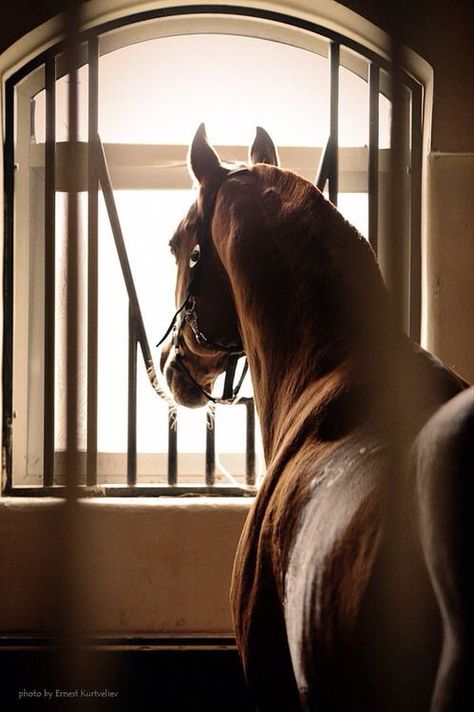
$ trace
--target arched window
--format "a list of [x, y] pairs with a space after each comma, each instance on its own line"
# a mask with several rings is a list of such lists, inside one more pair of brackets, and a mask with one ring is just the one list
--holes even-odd
[[[6, 327], [5, 417], [11, 426], [6, 491], [10, 494], [61, 493], [65, 380], [62, 350], [64, 335], [65, 197], [69, 189], [79, 192], [82, 292], [79, 388], [84, 488], [110, 494], [134, 492], [153, 494], [182, 492], [251, 493], [255, 482], [255, 423], [251, 405], [216, 408], [216, 413], [180, 411], [177, 417], [150, 387], [146, 363], [136, 359], [138, 339], [117, 245], [117, 232], [121, 232], [142, 312], [148, 343], [155, 344], [173, 310], [174, 267], [167, 250], [168, 239], [194, 197], [185, 163], [187, 146], [198, 124], [205, 121], [209, 136], [225, 160], [244, 160], [256, 125], [265, 126], [278, 146], [283, 165], [314, 181], [326, 149], [323, 167], [329, 197], [371, 243], [383, 252], [386, 231], [391, 103], [389, 62], [364, 46], [325, 27], [277, 13], [221, 6], [217, 15], [204, 6], [142, 13], [95, 27], [82, 35], [79, 72], [79, 141], [71, 145], [67, 139], [67, 79], [61, 46], [53, 47], [16, 72], [6, 83]], [[404, 228], [405, 311], [407, 329], [417, 338], [419, 330], [419, 276], [422, 86], [405, 74], [406, 192], [410, 208]], [[94, 154], [97, 131], [104, 146], [120, 225], [115, 225], [104, 199], [105, 184], [98, 184]], [[71, 161], [77, 166], [73, 185], [67, 185]], [[251, 399], [251, 383], [244, 394]]]

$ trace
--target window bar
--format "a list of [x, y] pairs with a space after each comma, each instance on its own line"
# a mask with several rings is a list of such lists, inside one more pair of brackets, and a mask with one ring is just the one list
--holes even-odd
[[379, 167], [379, 67], [375, 62], [371, 62], [369, 70], [369, 145], [368, 168], [368, 236], [369, 242], [376, 255], [378, 247], [378, 215], [379, 185], [378, 177]]
[[168, 485], [173, 486], [177, 485], [177, 430], [178, 424], [176, 407], [169, 406], [168, 417]]
[[14, 89], [11, 82], [7, 82], [5, 88], [5, 141], [4, 145], [5, 175], [5, 218], [4, 275], [3, 297], [4, 301], [3, 363], [2, 385], [3, 409], [4, 476], [4, 494], [10, 494], [13, 485], [12, 458], [12, 429], [13, 413], [12, 390], [13, 355], [13, 271], [14, 231], [13, 227], [14, 201], [14, 174], [15, 168], [14, 145], [14, 108], [15, 104]]
[[315, 184], [320, 191], [323, 192], [327, 181], [329, 176], [331, 157], [331, 137], [328, 137], [326, 144], [322, 150], [318, 168], [316, 175]]
[[409, 206], [405, 197], [405, 193], [409, 146], [407, 138], [409, 109], [408, 104], [407, 88], [403, 80], [402, 60], [402, 46], [398, 33], [399, 29], [395, 22], [392, 38], [392, 59], [391, 76], [392, 110], [390, 136], [390, 171], [388, 183], [388, 224], [384, 237], [384, 258], [381, 262], [382, 271], [390, 296], [393, 316], [397, 327], [405, 332], [409, 331], [409, 317], [407, 293], [408, 282], [406, 278], [409, 265], [407, 262], [409, 234], [405, 228]]
[[[64, 16], [66, 41], [65, 56], [67, 75], [67, 143], [71, 158], [66, 165], [66, 183], [68, 187], [66, 195], [66, 283], [65, 294], [66, 304], [65, 313], [66, 319], [64, 336], [65, 340], [66, 408], [65, 417], [66, 448], [65, 457], [66, 485], [66, 499], [72, 502], [77, 496], [77, 487], [80, 482], [80, 467], [79, 454], [80, 440], [78, 414], [79, 414], [80, 330], [79, 305], [81, 301], [81, 263], [79, 257], [79, 209], [78, 170], [72, 158], [72, 150], [79, 140], [79, 87], [78, 78], [79, 56], [79, 0], [73, 1]], [[66, 535], [71, 537], [70, 545], [74, 536], [72, 525]], [[75, 572], [71, 571], [69, 575], [73, 577]]]
[[245, 402], [246, 410], [246, 485], [254, 486], [256, 482], [255, 461], [255, 409], [253, 399], [251, 398]]
[[[159, 391], [159, 387], [156, 382], [153, 360], [151, 354], [130, 266], [114, 198], [104, 150], [99, 137], [97, 137], [96, 145], [97, 155], [97, 164], [99, 183], [102, 189], [108, 215], [129, 299], [130, 308], [133, 314], [133, 320], [136, 340], [140, 345], [148, 376], [154, 388]], [[168, 484], [173, 487], [177, 482], [177, 414], [175, 405], [170, 403], [168, 415]]]
[[421, 87], [412, 89], [411, 112], [411, 211], [410, 234], [409, 299], [409, 333], [412, 338], [419, 342], [421, 334], [421, 244], [421, 182], [422, 160], [422, 92]]
[[97, 426], [98, 378], [98, 186], [98, 177], [96, 157], [96, 145], [98, 133], [98, 59], [99, 53], [98, 36], [89, 39], [88, 48], [88, 126], [89, 136], [88, 159], [88, 314], [87, 330], [88, 334], [87, 351], [87, 485], [92, 486], [97, 483]]
[[56, 207], [55, 203], [56, 195], [56, 137], [55, 133], [56, 117], [56, 57], [49, 57], [45, 64], [46, 116], [45, 159], [45, 210], [44, 239], [45, 243], [44, 266], [44, 424], [43, 447], [43, 483], [45, 487], [53, 486], [55, 480], [54, 471], [55, 394], [55, 237]]
[[134, 316], [137, 333], [137, 338], [140, 344], [147, 367], [152, 366], [152, 360], [135, 286], [121, 227], [115, 202], [109, 172], [103, 147], [99, 137], [95, 143], [96, 149], [97, 166], [99, 183], [102, 189], [107, 212], [128, 296]]
[[215, 449], [215, 405], [210, 402], [206, 411], [206, 439], [205, 462], [205, 477], [206, 485], [211, 486], [215, 485], [216, 456]]
[[136, 485], [137, 477], [137, 344], [136, 321], [131, 304], [129, 303], [128, 326], [128, 432], [127, 455], [127, 483], [130, 487]]
[[335, 205], [337, 205], [338, 189], [338, 138], [339, 106], [339, 71], [340, 49], [338, 42], [331, 42], [330, 47], [330, 139], [331, 143], [329, 175], [329, 200]]

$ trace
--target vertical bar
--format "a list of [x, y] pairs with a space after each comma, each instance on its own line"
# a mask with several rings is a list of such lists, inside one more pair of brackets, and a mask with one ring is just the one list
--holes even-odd
[[331, 158], [329, 172], [329, 200], [335, 205], [337, 205], [338, 187], [338, 147], [339, 101], [339, 68], [340, 50], [338, 42], [331, 42], [330, 47], [330, 129], [331, 151]]
[[419, 341], [421, 336], [421, 183], [422, 161], [422, 92], [421, 87], [412, 90], [411, 113], [411, 201], [410, 246], [409, 285], [409, 334], [414, 340]]
[[408, 324], [406, 271], [407, 265], [407, 239], [406, 231], [407, 205], [406, 196], [407, 144], [407, 90], [403, 80], [402, 66], [403, 62], [403, 54], [402, 43], [397, 33], [392, 38], [392, 106], [389, 197], [389, 221], [385, 246], [386, 252], [384, 276], [390, 293], [393, 313], [397, 327], [403, 331], [407, 331]]
[[255, 409], [253, 399], [249, 399], [246, 403], [246, 484], [251, 486], [255, 485], [256, 480], [255, 465]]
[[2, 390], [3, 404], [3, 442], [6, 474], [5, 489], [6, 494], [11, 492], [13, 473], [12, 453], [13, 387], [13, 314], [14, 264], [13, 259], [14, 245], [13, 222], [14, 206], [14, 155], [15, 111], [14, 88], [11, 81], [7, 81], [5, 89], [5, 138], [4, 149], [5, 171], [5, 235], [4, 258], [4, 283], [3, 287], [4, 309], [3, 358]]
[[379, 73], [379, 66], [372, 61], [369, 70], [369, 145], [368, 168], [368, 239], [376, 255], [378, 247], [378, 211], [379, 189]]
[[98, 424], [97, 415], [98, 393], [98, 173], [96, 156], [98, 131], [98, 36], [89, 39], [88, 50], [88, 192], [88, 316], [87, 331], [88, 335], [87, 350], [87, 485], [94, 486], [97, 482], [97, 436]]
[[[66, 382], [67, 386], [66, 401], [66, 483], [68, 499], [75, 500], [77, 496], [77, 486], [79, 482], [79, 394], [78, 389], [79, 381], [80, 323], [79, 308], [81, 287], [79, 249], [79, 195], [77, 187], [76, 165], [70, 160], [66, 167], [67, 183], [70, 188], [67, 194], [66, 273]], [[79, 102], [78, 79], [79, 53], [79, 18], [80, 14], [79, 1], [75, 0], [65, 15], [66, 57], [68, 80], [68, 145], [71, 149], [79, 140]]]
[[54, 443], [55, 421], [55, 274], [55, 233], [56, 213], [55, 198], [56, 169], [55, 165], [56, 157], [56, 62], [55, 57], [48, 57], [45, 66], [46, 109], [45, 164], [45, 216], [44, 235], [45, 247], [44, 270], [44, 423], [43, 450], [43, 486], [50, 486], [54, 484]]
[[177, 483], [177, 432], [178, 426], [177, 411], [175, 407], [169, 405], [168, 418], [168, 484], [174, 487]]
[[133, 311], [129, 302], [128, 329], [128, 432], [127, 455], [127, 482], [130, 487], [136, 485], [137, 475], [137, 337], [135, 320]]
[[215, 468], [216, 464], [215, 447], [215, 406], [213, 403], [209, 403], [206, 413], [206, 440], [205, 463], [205, 469], [206, 485], [211, 486], [215, 485]]

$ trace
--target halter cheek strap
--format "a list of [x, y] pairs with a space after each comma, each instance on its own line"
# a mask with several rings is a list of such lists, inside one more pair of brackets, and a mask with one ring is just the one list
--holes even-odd
[[[211, 402], [228, 404], [234, 402], [238, 395], [248, 369], [248, 363], [246, 358], [240, 378], [234, 387], [234, 382], [237, 364], [238, 360], [245, 354], [241, 346], [221, 344], [206, 336], [199, 327], [198, 317], [196, 309], [196, 299], [192, 292], [198, 273], [202, 268], [202, 264], [211, 236], [211, 223], [218, 191], [222, 184], [230, 177], [249, 172], [247, 168], [238, 168], [228, 172], [220, 183], [215, 188], [209, 205], [205, 211], [198, 233], [198, 242], [191, 253], [189, 262], [190, 274], [184, 297], [163, 336], [157, 344], [157, 347], [161, 345], [173, 331], [172, 343], [175, 347], [176, 354], [175, 358], [178, 365], [188, 378]], [[216, 398], [202, 387], [194, 378], [185, 364], [179, 345], [179, 335], [184, 322], [189, 325], [198, 344], [203, 347], [215, 352], [223, 352], [228, 354], [225, 371], [226, 373], [222, 398]]]

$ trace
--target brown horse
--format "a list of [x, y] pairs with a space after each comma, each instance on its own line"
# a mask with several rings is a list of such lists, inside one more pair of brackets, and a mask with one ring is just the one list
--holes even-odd
[[258, 128], [248, 167], [232, 170], [221, 163], [200, 126], [190, 150], [190, 167], [200, 186], [199, 197], [169, 243], [178, 263], [177, 305], [173, 340], [162, 349], [162, 368], [177, 402], [193, 407], [205, 404], [215, 379], [243, 350], [248, 358], [262, 434], [267, 470], [243, 532], [236, 557], [231, 596], [238, 644], [248, 684], [259, 710], [291, 712], [299, 710], [344, 710], [370, 712], [474, 709], [466, 674], [473, 642], [469, 604], [474, 595], [467, 575], [473, 558], [466, 543], [472, 528], [472, 478], [467, 465], [474, 460], [472, 449], [474, 398], [463, 381], [393, 327], [388, 297], [370, 246], [310, 182], [277, 167], [277, 152], [268, 134]]

